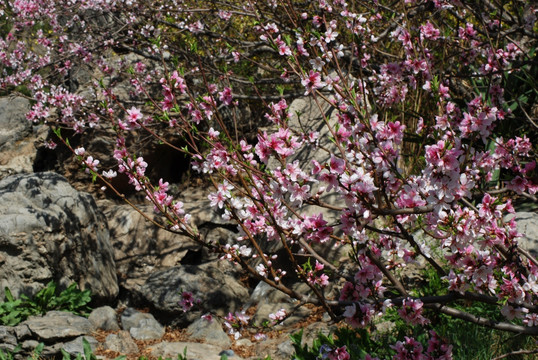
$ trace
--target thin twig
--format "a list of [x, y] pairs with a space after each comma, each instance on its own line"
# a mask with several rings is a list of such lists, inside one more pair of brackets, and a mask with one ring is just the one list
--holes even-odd
[[535, 350], [519, 350], [504, 354], [500, 356], [494, 358], [491, 360], [498, 360], [514, 355], [522, 355], [533, 354], [538, 353], [538, 349], [533, 349]]

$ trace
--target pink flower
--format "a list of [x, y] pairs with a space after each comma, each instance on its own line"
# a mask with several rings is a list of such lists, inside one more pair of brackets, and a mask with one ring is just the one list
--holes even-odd
[[219, 96], [219, 100], [224, 103], [223, 104], [228, 106], [229, 105], [232, 103], [232, 92], [230, 88], [229, 87], [225, 87], [223, 91], [218, 93]]
[[208, 131], [208, 135], [211, 140], [217, 140], [220, 134], [220, 132], [215, 130], [211, 127]]
[[182, 307], [184, 312], [188, 311], [194, 306], [195, 302], [194, 296], [193, 296], [192, 292], [184, 291], [181, 296], [182, 296], [182, 300], [178, 302], [181, 307]]
[[343, 347], [337, 348], [333, 350], [327, 354], [329, 360], [348, 360], [350, 359], [350, 355], [347, 351], [345, 344]]
[[287, 314], [284, 308], [281, 309], [274, 313], [269, 314], [268, 316], [271, 321], [273, 325], [275, 325], [281, 322], [286, 318]]
[[325, 83], [321, 81], [321, 74], [315, 71], [311, 70], [310, 69], [308, 77], [306, 77], [301, 80], [301, 84], [305, 87], [306, 91], [305, 90], [305, 95], [307, 95], [317, 89], [321, 88], [326, 85], [325, 84]]
[[440, 35], [440, 31], [436, 28], [433, 25], [430, 21], [426, 21], [428, 22], [426, 24], [421, 26], [420, 28], [421, 34], [421, 38], [423, 38], [431, 40], [436, 40], [438, 39]]
[[408, 299], [403, 300], [402, 308], [398, 312], [401, 317], [409, 323], [413, 325], [418, 325], [416, 324], [425, 325], [430, 321], [422, 316], [423, 308], [423, 304], [420, 300], [416, 299], [406, 298]]
[[138, 122], [143, 118], [143, 116], [141, 112], [138, 108], [134, 107], [130, 108], [132, 109], [127, 110], [127, 115], [128, 113], [127, 120], [128, 124], [133, 128], [139, 127], [140, 126]]

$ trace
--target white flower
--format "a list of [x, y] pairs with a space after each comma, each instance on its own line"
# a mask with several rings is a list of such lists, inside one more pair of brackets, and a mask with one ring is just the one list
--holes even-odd
[[309, 62], [314, 70], [321, 71], [323, 66], [325, 65], [325, 62], [319, 57], [314, 58], [316, 59], [311, 59]]
[[108, 170], [110, 171], [103, 171], [102, 173], [103, 177], [110, 179], [115, 177], [117, 176], [117, 172], [113, 170]]

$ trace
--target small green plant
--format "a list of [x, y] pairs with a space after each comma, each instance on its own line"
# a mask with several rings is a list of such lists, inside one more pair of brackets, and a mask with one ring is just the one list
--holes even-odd
[[311, 348], [309, 348], [308, 344], [303, 344], [302, 337], [303, 339], [303, 330], [301, 329], [300, 331], [294, 334], [290, 335], [291, 342], [295, 350], [295, 353], [293, 359], [300, 360], [315, 360], [319, 358], [325, 348], [334, 345], [334, 339], [332, 335], [327, 336], [323, 334], [319, 333], [316, 339], [314, 339]]
[[184, 354], [178, 354], [177, 359], [178, 360], [187, 360], [187, 347], [185, 347], [183, 353]]
[[18, 345], [16, 348], [10, 351], [11, 350], [2, 350], [0, 347], [0, 360], [12, 360], [14, 359], [14, 355], [20, 351], [21, 347], [21, 345]]
[[11, 326], [15, 326], [32, 315], [40, 315], [52, 310], [56, 310], [67, 311], [79, 315], [86, 315], [90, 309], [87, 305], [91, 300], [90, 290], [82, 291], [78, 289], [76, 284], [74, 283], [64, 290], [58, 293], [57, 286], [54, 282], [49, 282], [45, 288], [41, 290], [31, 299], [25, 295], [21, 295], [19, 299], [15, 299], [10, 290], [6, 286], [5, 291], [5, 297], [4, 302], [0, 303], [0, 325]]
[[[77, 356], [71, 357], [73, 356], [63, 349], [61, 349], [62, 356], [62, 360], [97, 360], [97, 356], [94, 354], [90, 344], [85, 338], [82, 339], [83, 345], [83, 354], [79, 353], [75, 355]], [[117, 357], [113, 360], [125, 360], [127, 357], [123, 355], [121, 356]], [[142, 359], [143, 357], [139, 358]]]
[[[21, 345], [19, 344], [16, 348], [10, 351], [8, 350], [2, 350], [0, 347], [0, 360], [12, 360], [15, 358], [15, 354], [19, 352], [21, 349]], [[28, 359], [36, 360], [40, 359], [41, 352], [42, 352], [44, 348], [44, 344], [40, 343], [34, 350], [32, 354]]]

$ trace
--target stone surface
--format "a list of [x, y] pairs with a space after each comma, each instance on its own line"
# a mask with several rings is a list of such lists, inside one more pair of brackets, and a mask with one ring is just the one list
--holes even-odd
[[24, 324], [19, 324], [19, 325], [14, 327], [13, 329], [16, 335], [17, 339], [22, 339], [27, 338], [31, 336], [31, 332], [28, 326]]
[[117, 315], [115, 310], [109, 306], [104, 306], [94, 309], [89, 315], [88, 319], [96, 329], [109, 330], [115, 331], [120, 329], [117, 319]]
[[518, 244], [524, 249], [528, 250], [534, 257], [538, 256], [538, 212], [527, 211], [523, 212], [517, 212], [513, 215], [507, 216], [507, 220], [515, 217], [517, 224], [517, 231], [523, 234], [523, 237], [518, 239]]
[[117, 352], [123, 354], [134, 354], [139, 352], [139, 348], [130, 335], [128, 331], [123, 330], [118, 332], [117, 334], [110, 334], [106, 337], [104, 345], [105, 349]]
[[152, 314], [144, 312], [141, 312], [133, 308], [127, 308], [122, 312], [121, 317], [121, 325], [122, 329], [128, 331], [132, 328], [139, 327], [142, 320], [151, 319], [156, 320]]
[[[178, 354], [183, 354], [186, 347], [187, 351], [187, 358], [190, 360], [219, 360], [222, 358], [219, 354], [223, 351], [219, 346], [189, 342], [163, 342], [150, 347], [152, 356], [158, 357], [161, 356], [164, 358], [169, 357], [175, 359], [177, 358]], [[234, 359], [241, 360], [240, 356], [234, 355], [229, 359]]]
[[[336, 144], [330, 140], [332, 136], [325, 122], [325, 118], [333, 127], [337, 122], [337, 112], [335, 108], [324, 101], [320, 101], [321, 108], [311, 96], [294, 99], [289, 105], [288, 111], [291, 116], [288, 122], [289, 128], [300, 133], [317, 131], [319, 135], [317, 146], [313, 144], [305, 144], [295, 153], [286, 158], [286, 163], [291, 163], [298, 161], [299, 167], [310, 175], [313, 167], [312, 160], [316, 160], [322, 165], [330, 160], [332, 154], [342, 157], [342, 153]], [[297, 211], [302, 215], [323, 215], [323, 219], [329, 223], [339, 222], [341, 212], [323, 207], [303, 204]], [[317, 252], [326, 259], [332, 262], [338, 261], [344, 255], [350, 251], [343, 246], [333, 247], [337, 242], [333, 241], [322, 245], [312, 244]], [[343, 197], [335, 191], [321, 193], [319, 199], [324, 203], [342, 208], [346, 207]], [[267, 242], [262, 244], [262, 249], [267, 252], [274, 252], [282, 249], [279, 242]], [[268, 168], [273, 169], [281, 168], [282, 164], [272, 156], [268, 162]], [[311, 188], [310, 193], [315, 195], [321, 187], [327, 184], [319, 182], [320, 183], [310, 183]], [[275, 132], [277, 128], [273, 126], [268, 129], [268, 133]]]
[[289, 339], [287, 340], [282, 342], [277, 345], [277, 355], [284, 359], [287, 359], [292, 357], [295, 351], [292, 343]]
[[157, 322], [157, 320], [149, 318], [151, 319], [145, 319], [141, 320], [138, 327], [133, 327], [129, 330], [130, 334], [134, 339], [139, 340], [154, 340], [162, 338], [165, 333], [164, 327]]
[[55, 311], [51, 311], [43, 316], [30, 316], [23, 324], [27, 326], [34, 335], [40, 340], [47, 342], [51, 342], [68, 338], [72, 338], [88, 334], [95, 329], [93, 327], [88, 319], [67, 312]]
[[287, 302], [293, 302], [293, 299], [288, 295], [272, 287], [263, 281], [260, 281], [256, 287], [255, 287], [250, 296], [250, 304], [268, 303]]
[[203, 318], [200, 318], [190, 325], [187, 329], [187, 333], [192, 341], [193, 340], [203, 341], [205, 343], [220, 346], [224, 348], [230, 347], [232, 343], [228, 336], [224, 331], [221, 324], [217, 319], [213, 319], [210, 321]]
[[150, 340], [159, 339], [164, 335], [165, 331], [164, 327], [156, 320], [152, 314], [140, 312], [132, 308], [128, 308], [122, 313], [121, 320], [123, 330], [129, 331], [131, 336], [135, 339], [140, 340]]
[[191, 323], [200, 316], [200, 311], [192, 311], [184, 313], [179, 303], [182, 299], [181, 295], [182, 291], [192, 292], [195, 300], [205, 309], [204, 313], [210, 310], [219, 315], [224, 316], [230, 311], [238, 310], [248, 299], [248, 291], [239, 281], [237, 272], [230, 263], [222, 261], [213, 262], [199, 265], [184, 265], [153, 273], [142, 287], [140, 295], [156, 309], [165, 313], [173, 315], [173, 320], [179, 324]]
[[[272, 360], [291, 360], [294, 353], [294, 349], [291, 341], [290, 340], [290, 335], [296, 333], [300, 330], [287, 328], [282, 330], [277, 336], [268, 338], [254, 343], [252, 349], [256, 354], [256, 356], [250, 357], [249, 360], [256, 360], [263, 359], [267, 356], [270, 356]], [[303, 332], [302, 341], [303, 345], [308, 344], [309, 348], [320, 333], [327, 335], [337, 329], [337, 325], [328, 325], [327, 322], [315, 322], [302, 328]]]
[[47, 127], [40, 125], [34, 126], [26, 119], [25, 114], [30, 108], [30, 104], [27, 99], [20, 97], [10, 97], [0, 97], [0, 179], [7, 176], [20, 173], [29, 173], [33, 172], [33, 165], [37, 156], [37, 150], [36, 145], [43, 142], [47, 137], [49, 132]]
[[[156, 226], [131, 207], [127, 205], [117, 205], [109, 201], [103, 200], [98, 203], [108, 221], [115, 259], [121, 287], [125, 289], [128, 296], [140, 293], [140, 289], [151, 274], [168, 268], [185, 264], [198, 264], [217, 259], [219, 255], [210, 253], [187, 237], [171, 233]], [[192, 216], [191, 225], [195, 227], [206, 242], [219, 243], [223, 244], [230, 243], [235, 236], [234, 226], [223, 221], [220, 215], [211, 208], [208, 198], [208, 190], [190, 189], [180, 193], [177, 199], [183, 202], [185, 211]], [[154, 213], [153, 205], [140, 205], [139, 208], [150, 218], [160, 222], [160, 215]]]
[[10, 97], [0, 97], [0, 150], [5, 150], [4, 148], [13, 144], [31, 134], [32, 130], [32, 126], [25, 116], [26, 112], [30, 109], [30, 102], [26, 99], [22, 97]]
[[15, 335], [14, 331], [12, 327], [2, 326], [0, 326], [0, 349], [2, 349], [12, 351], [17, 345], [17, 339]]
[[0, 299], [4, 296], [4, 288], [8, 286], [16, 298], [22, 293], [32, 296], [52, 280], [58, 283], [61, 290], [76, 281], [81, 289], [91, 289], [93, 301], [111, 301], [117, 296], [119, 289], [117, 283], [112, 247], [109, 242], [109, 233], [104, 216], [98, 209], [91, 195], [77, 191], [70, 186], [66, 179], [55, 173], [45, 173], [25, 174], [9, 176], [0, 181]]
[[90, 345], [92, 352], [96, 350], [99, 344], [97, 340], [93, 337], [89, 336], [81, 336], [73, 340], [65, 343], [60, 347], [71, 355], [84, 354], [83, 339], [85, 339]]
[[[131, 279], [138, 279], [148, 275], [156, 269], [178, 265], [189, 250], [197, 251], [201, 248], [191, 240], [159, 228], [147, 220], [137, 211], [128, 205], [118, 205], [106, 206], [106, 203], [99, 202], [108, 221], [111, 240], [114, 250], [114, 257], [122, 285], [129, 289], [133, 287]], [[159, 216], [154, 213], [153, 206], [141, 204], [140, 209], [150, 217], [155, 219]]]

